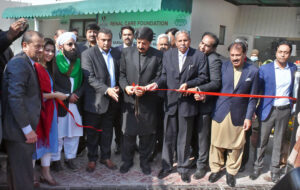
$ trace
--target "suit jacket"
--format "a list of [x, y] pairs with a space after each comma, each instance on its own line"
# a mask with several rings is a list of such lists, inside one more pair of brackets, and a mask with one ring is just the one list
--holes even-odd
[[[164, 53], [163, 60], [163, 65], [162, 74], [160, 78], [157, 82], [159, 89], [164, 85], [169, 89], [178, 89], [181, 84], [187, 83], [188, 88], [198, 86], [207, 82], [208, 80], [208, 69], [206, 57], [203, 53], [199, 51], [192, 48], [189, 48], [186, 59], [183, 65], [181, 73], [179, 72], [178, 49], [176, 48], [172, 48]], [[185, 97], [180, 93], [173, 91], [167, 91], [167, 98], [165, 99], [166, 109], [166, 114], [171, 115], [175, 115], [178, 109], [179, 116], [187, 117], [194, 116], [198, 114], [198, 104], [196, 104], [193, 95]]]
[[2, 94], [3, 126], [3, 137], [8, 140], [20, 142], [25, 142], [26, 138], [21, 128], [28, 126], [26, 125], [31, 125], [32, 129], [35, 130], [40, 118], [41, 102], [41, 94], [38, 79], [35, 71], [29, 59], [25, 53], [22, 53], [17, 55], [9, 61], [4, 72], [2, 84]]
[[[218, 92], [221, 88], [222, 83], [221, 78], [221, 71], [222, 63], [218, 55], [214, 52], [210, 53], [207, 58], [208, 60], [209, 80], [210, 81], [199, 86], [198, 87], [201, 91], [210, 92]], [[210, 114], [214, 110], [217, 98], [216, 96], [206, 96], [206, 99], [204, 103], [203, 102], [199, 102], [199, 112], [202, 114]]]
[[81, 42], [77, 44], [78, 50], [78, 51], [80, 54], [84, 52], [85, 50], [90, 48], [89, 42], [88, 41], [84, 41], [82, 42]]
[[119, 52], [121, 53], [123, 48], [123, 44], [120, 45], [116, 47]]
[[[261, 91], [261, 94], [266, 95], [271, 95], [275, 96], [276, 94], [276, 84], [275, 75], [274, 62], [267, 64], [260, 67], [259, 72], [259, 87]], [[260, 101], [257, 111], [257, 114], [262, 121], [266, 120], [271, 112], [272, 107], [274, 103], [274, 99], [272, 98], [261, 98]], [[290, 95], [292, 98], [293, 93], [294, 79], [295, 75], [294, 77], [295, 72], [297, 69], [296, 65], [292, 63], [288, 63], [291, 73], [291, 83], [289, 87], [290, 91]], [[290, 100], [291, 104], [292, 106], [292, 100], [291, 102]]]
[[[234, 86], [234, 70], [231, 61], [229, 61], [222, 64], [222, 86], [221, 93], [246, 94], [258, 94], [258, 68], [251, 63], [245, 61], [242, 69], [242, 73], [235, 89]], [[213, 119], [219, 123], [223, 121], [226, 115], [230, 112], [233, 125], [238, 126], [243, 125], [245, 119], [252, 119], [253, 114], [256, 108], [257, 100], [256, 98], [247, 98], [219, 96], [216, 103], [216, 107], [213, 114]]]
[[[71, 89], [71, 82], [69, 76], [60, 72], [58, 68], [57, 64], [53, 64], [53, 75], [52, 73], [54, 84], [54, 90], [57, 91], [62, 92], [62, 93], [71, 95], [72, 94]], [[79, 87], [76, 91], [72, 92], [74, 93], [80, 98], [82, 95], [84, 91], [85, 84], [83, 79], [81, 87]], [[58, 106], [58, 115], [59, 117], [63, 117], [66, 116], [67, 112], [65, 109], [60, 106]], [[65, 99], [67, 100], [63, 101], [66, 107], [68, 107], [69, 103], [69, 99]], [[80, 106], [80, 102], [79, 100], [76, 104], [80, 112], [80, 109], [81, 111], [79, 104]]]
[[[106, 94], [105, 95], [106, 90], [110, 87], [110, 77], [109, 72], [107, 68], [106, 63], [101, 52], [100, 51], [98, 46], [94, 46], [83, 52], [82, 57], [81, 55], [82, 61], [82, 67], [86, 84], [85, 86], [84, 107], [84, 111], [100, 114], [107, 112], [109, 106], [109, 102], [111, 98]], [[111, 48], [111, 55], [113, 59], [114, 64], [115, 74], [116, 86], [119, 86], [118, 82], [119, 76], [119, 66], [120, 52], [115, 48]]]
[[[131, 86], [133, 82], [137, 85], [144, 86], [151, 83], [155, 81], [159, 78], [161, 74], [162, 60], [162, 53], [154, 48], [150, 47], [145, 56], [145, 61], [141, 69], [139, 63], [139, 53], [137, 47], [129, 47], [122, 50], [120, 65], [120, 77], [119, 81], [121, 89], [124, 91], [124, 102], [123, 111], [127, 113], [134, 114], [135, 108], [137, 108], [139, 113], [139, 122], [134, 121], [124, 122], [126, 126], [127, 130], [130, 134], [135, 133], [135, 127], [131, 127], [131, 125], [136, 125], [143, 129], [141, 135], [145, 134], [154, 133], [158, 119], [157, 115], [158, 103], [158, 97], [156, 92], [147, 92], [142, 96], [138, 98], [134, 96], [129, 96], [125, 91], [125, 86]], [[139, 103], [136, 106], [136, 101]]]

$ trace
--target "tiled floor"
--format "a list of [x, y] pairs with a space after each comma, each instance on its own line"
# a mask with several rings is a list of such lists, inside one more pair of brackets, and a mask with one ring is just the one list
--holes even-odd
[[[75, 173], [67, 169], [62, 162], [64, 169], [62, 172], [52, 173], [55, 178], [58, 182], [60, 186], [52, 187], [42, 184], [40, 189], [102, 189], [106, 190], [117, 189], [129, 190], [138, 189], [164, 189], [185, 190], [208, 189], [231, 189], [226, 184], [225, 174], [218, 182], [212, 184], [208, 182], [208, 177], [210, 173], [207, 173], [205, 177], [199, 180], [196, 180], [191, 176], [191, 183], [182, 182], [179, 175], [175, 172], [162, 180], [161, 180], [156, 177], [160, 169], [161, 155], [158, 155], [152, 164], [152, 171], [151, 175], [144, 175], [141, 171], [139, 165], [139, 154], [136, 152], [135, 159], [135, 164], [128, 173], [122, 174], [117, 170], [113, 171], [108, 169], [103, 165], [98, 162], [95, 172], [91, 173], [86, 172], [87, 157], [85, 153], [76, 159], [76, 163], [79, 168]], [[271, 189], [274, 184], [270, 181], [268, 170], [268, 167], [270, 159], [270, 144], [265, 159], [266, 165], [264, 172], [257, 180], [253, 181], [248, 177], [252, 171], [253, 155], [253, 149], [251, 149], [251, 155], [245, 171], [237, 175], [237, 187], [233, 189]], [[7, 189], [6, 182], [6, 177], [5, 166], [1, 168], [0, 179], [0, 189]], [[121, 160], [120, 155], [116, 155], [112, 152], [112, 159], [119, 167], [121, 164]], [[36, 172], [38, 177], [40, 168], [36, 167]], [[191, 169], [191, 175], [192, 175], [195, 169]]]

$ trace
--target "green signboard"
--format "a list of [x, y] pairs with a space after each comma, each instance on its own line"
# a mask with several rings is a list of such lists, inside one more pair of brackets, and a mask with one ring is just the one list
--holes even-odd
[[134, 29], [144, 26], [151, 27], [154, 32], [154, 39], [152, 42], [152, 46], [156, 46], [156, 38], [159, 34], [164, 33], [167, 29], [175, 27], [179, 29], [190, 31], [191, 25], [191, 18], [190, 13], [179, 12], [173, 11], [158, 11], [156, 12], [138, 12], [130, 13], [108, 14], [103, 14], [99, 15], [99, 24], [101, 28], [105, 27], [111, 29], [113, 34], [113, 42], [112, 46], [117, 46], [123, 43], [119, 36], [120, 30], [122, 26], [131, 25]]

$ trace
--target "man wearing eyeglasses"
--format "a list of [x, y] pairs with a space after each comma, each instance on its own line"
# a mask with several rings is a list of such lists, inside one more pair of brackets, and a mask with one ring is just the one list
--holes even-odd
[[65, 109], [60, 106], [58, 108], [58, 128], [59, 148], [57, 153], [52, 155], [52, 169], [59, 172], [62, 168], [60, 164], [61, 153], [62, 147], [64, 147], [65, 159], [66, 166], [73, 171], [77, 169], [76, 165], [74, 163], [74, 159], [76, 156], [79, 141], [79, 137], [83, 135], [83, 129], [76, 125], [75, 121], [81, 125], [82, 121], [76, 104], [78, 103], [79, 98], [82, 94], [83, 90], [83, 76], [79, 56], [76, 45], [76, 37], [74, 33], [70, 32], [64, 32], [57, 40], [60, 50], [56, 57], [56, 64], [54, 64], [53, 72], [53, 76], [55, 83], [54, 87], [56, 91], [63, 92], [69, 96], [66, 101], [64, 101], [65, 106], [74, 114], [74, 120], [72, 117]]

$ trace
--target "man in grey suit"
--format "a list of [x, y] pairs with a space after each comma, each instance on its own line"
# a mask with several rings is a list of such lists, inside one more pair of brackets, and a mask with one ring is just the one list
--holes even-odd
[[[154, 92], [146, 92], [144, 86], [158, 79], [161, 73], [162, 61], [162, 54], [160, 51], [150, 47], [151, 42], [153, 38], [153, 30], [147, 27], [143, 27], [136, 30], [135, 37], [137, 41], [137, 46], [125, 48], [122, 51], [120, 63], [120, 86], [124, 93], [124, 99], [123, 126], [124, 130], [123, 143], [121, 151], [123, 164], [120, 169], [121, 174], [129, 171], [133, 164], [134, 152], [136, 145], [136, 138], [139, 134], [139, 143], [140, 165], [142, 171], [145, 175], [149, 175], [151, 173], [151, 169], [149, 165], [149, 158], [154, 147], [156, 129], [158, 117], [158, 111], [159, 107], [158, 102], [158, 95]], [[139, 86], [132, 86], [133, 83]]]
[[[177, 170], [184, 182], [190, 182], [190, 177], [188, 173], [189, 169], [189, 151], [195, 117], [198, 113], [198, 107], [194, 100], [193, 96], [187, 94], [174, 91], [167, 91], [166, 103], [165, 120], [164, 137], [162, 157], [162, 169], [159, 173], [158, 178], [162, 179], [171, 173], [173, 165], [173, 158], [175, 143], [177, 138], [177, 157], [178, 161]], [[173, 89], [186, 90], [189, 88], [194, 87], [206, 83], [208, 79], [206, 56], [201, 52], [190, 47], [191, 40], [188, 32], [183, 30], [178, 32], [175, 34], [176, 44], [177, 48], [173, 48], [164, 53], [162, 74], [159, 80], [147, 86], [146, 89], [150, 90], [160, 88], [165, 85], [166, 85], [168, 89]]]
[[37, 136], [35, 132], [39, 120], [41, 107], [41, 97], [38, 79], [34, 69], [33, 64], [41, 60], [43, 53], [43, 35], [34, 31], [29, 31], [24, 34], [22, 41], [22, 46], [23, 52], [17, 55], [10, 61], [8, 63], [3, 76], [2, 90], [3, 114], [3, 135], [8, 156], [8, 182], [10, 189], [23, 190], [33, 190], [33, 172], [32, 155], [35, 150], [35, 143], [37, 140]]
[[[216, 96], [206, 96], [195, 94], [194, 97], [196, 101], [199, 101], [199, 113], [196, 118], [196, 123], [194, 126], [195, 133], [197, 141], [195, 141], [194, 151], [199, 150], [197, 151], [198, 155], [195, 157], [198, 157], [197, 162], [197, 169], [194, 175], [194, 179], [200, 179], [206, 175], [208, 163], [209, 148], [211, 121], [211, 115], [216, 103]], [[216, 35], [210, 32], [206, 32], [202, 35], [202, 39], [199, 45], [199, 50], [204, 53], [207, 57], [208, 61], [209, 75], [209, 81], [195, 88], [189, 90], [195, 91], [199, 91], [214, 92], [219, 91], [221, 87], [221, 69], [222, 63], [218, 56], [215, 52], [218, 45], [219, 41]]]
[[89, 125], [102, 130], [101, 134], [91, 129], [86, 129], [87, 135], [87, 140], [88, 156], [89, 162], [87, 168], [87, 172], [92, 172], [95, 170], [96, 162], [98, 158], [98, 147], [100, 144], [101, 152], [101, 158], [100, 162], [106, 165], [110, 169], [116, 169], [115, 164], [110, 160], [111, 152], [111, 146], [113, 135], [113, 119], [116, 114], [120, 114], [119, 93], [120, 93], [118, 81], [119, 75], [119, 66], [120, 52], [115, 48], [111, 48], [112, 40], [112, 33], [110, 29], [101, 28], [97, 37], [97, 45], [83, 52], [82, 56], [82, 66], [85, 79], [88, 82], [85, 89], [86, 93], [84, 99], [84, 124]]

